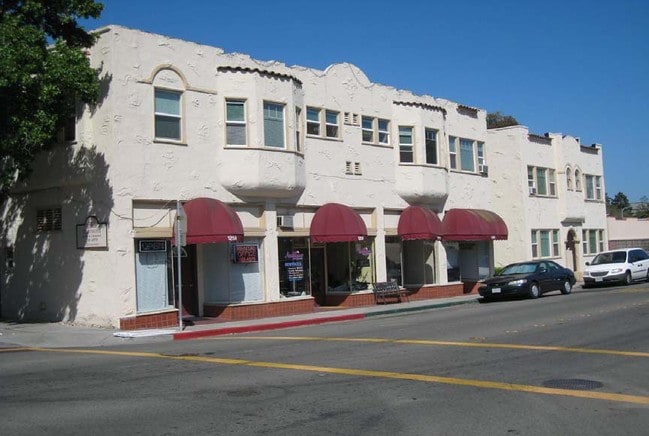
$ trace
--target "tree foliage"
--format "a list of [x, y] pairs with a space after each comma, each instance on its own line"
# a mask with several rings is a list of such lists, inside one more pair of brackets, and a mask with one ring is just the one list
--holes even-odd
[[630, 209], [630, 203], [627, 196], [623, 192], [619, 192], [612, 198], [606, 193], [606, 203], [607, 215], [611, 216], [615, 216], [620, 218], [625, 215], [628, 217], [633, 215], [633, 210]]
[[513, 116], [509, 115], [504, 115], [497, 111], [498, 112], [488, 113], [486, 119], [488, 129], [504, 127], [519, 125], [519, 123]]
[[70, 116], [74, 115], [76, 102], [91, 103], [96, 101], [99, 90], [99, 71], [92, 68], [83, 50], [94, 44], [94, 37], [83, 29], [76, 21], [81, 18], [98, 18], [103, 8], [103, 4], [90, 0], [0, 0], [0, 190], [5, 190], [15, 178], [28, 175], [35, 155], [55, 143], [57, 134], [65, 125]]
[[639, 203], [635, 209], [634, 214], [635, 218], [649, 218], [649, 200], [646, 196], [642, 196], [640, 199]]

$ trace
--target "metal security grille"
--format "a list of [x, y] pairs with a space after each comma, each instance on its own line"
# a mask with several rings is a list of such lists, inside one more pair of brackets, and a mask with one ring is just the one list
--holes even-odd
[[61, 208], [54, 208], [50, 209], [43, 209], [37, 211], [37, 231], [41, 232], [50, 231], [61, 230], [62, 226], [62, 213]]

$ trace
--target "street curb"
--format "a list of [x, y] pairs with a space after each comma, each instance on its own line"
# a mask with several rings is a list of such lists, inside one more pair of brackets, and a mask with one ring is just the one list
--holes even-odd
[[351, 315], [344, 315], [310, 319], [291, 321], [286, 321], [253, 325], [230, 327], [216, 328], [212, 329], [184, 332], [180, 332], [173, 334], [173, 340], [185, 340], [213, 336], [269, 330], [310, 325], [322, 324], [323, 323], [364, 319], [366, 314], [353, 314]]
[[321, 324], [325, 323], [358, 320], [376, 316], [413, 312], [439, 308], [449, 307], [471, 303], [475, 303], [478, 299], [470, 300], [432, 304], [424, 306], [412, 307], [404, 307], [373, 312], [325, 317], [291, 321], [272, 322], [263, 324], [216, 328], [203, 330], [173, 333], [173, 340], [188, 340], [214, 336], [270, 330]]
[[371, 317], [376, 316], [410, 312], [414, 312], [438, 308], [442, 308], [473, 303], [477, 302], [477, 299], [471, 300], [452, 302], [448, 302], [436, 304], [432, 304], [424, 306], [412, 307], [406, 307], [366, 313], [364, 317]]

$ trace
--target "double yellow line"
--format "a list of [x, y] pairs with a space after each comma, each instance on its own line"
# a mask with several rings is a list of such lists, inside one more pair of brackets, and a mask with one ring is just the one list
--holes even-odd
[[[385, 371], [342, 368], [245, 360], [193, 355], [170, 355], [158, 353], [85, 349], [62, 349], [31, 347], [0, 349], [0, 352], [19, 351], [30, 351], [85, 354], [163, 359], [224, 365], [235, 365], [262, 368], [313, 372], [349, 376], [367, 377], [455, 385], [486, 389], [492, 389], [580, 398], [649, 405], [649, 396], [630, 395], [604, 392], [552, 388], [538, 386], [467, 379]], [[519, 349], [572, 352], [617, 355], [639, 357], [649, 357], [649, 353], [608, 350], [595, 350], [579, 348], [498, 344], [420, 340], [401, 340], [357, 338], [285, 337], [221, 337], [219, 339], [299, 340], [304, 341], [332, 341], [410, 344]]]

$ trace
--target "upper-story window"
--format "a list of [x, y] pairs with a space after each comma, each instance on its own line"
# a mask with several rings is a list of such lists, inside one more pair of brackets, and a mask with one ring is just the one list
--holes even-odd
[[339, 138], [339, 123], [340, 113], [335, 111], [327, 110], [325, 111], [326, 129], [326, 136], [330, 138]]
[[484, 143], [470, 139], [451, 136], [449, 136], [449, 154], [450, 168], [468, 172], [477, 172], [481, 169], [476, 167], [476, 165], [484, 165], [485, 156], [484, 155]]
[[474, 150], [473, 146], [474, 142], [471, 140], [463, 138], [460, 138], [460, 168], [464, 171], [475, 172], [474, 157]]
[[362, 130], [362, 141], [364, 142], [375, 143], [374, 124], [374, 118], [370, 117], [363, 116], [361, 124]]
[[264, 111], [264, 144], [269, 147], [285, 148], [284, 131], [285, 133], [284, 116], [284, 105], [276, 103], [264, 102], [263, 113]]
[[295, 111], [295, 123], [296, 129], [295, 127], [296, 137], [296, 151], [301, 152], [302, 150], [302, 142], [303, 142], [301, 129], [302, 123], [302, 109], [296, 106]]
[[400, 162], [410, 163], [414, 161], [414, 151], [413, 147], [414, 143], [413, 138], [413, 127], [407, 126], [399, 126], [399, 140]]
[[426, 164], [438, 164], [437, 151], [437, 137], [438, 131], [434, 129], [426, 128], [425, 131], [425, 144]]
[[567, 190], [573, 190], [572, 171], [570, 167], [567, 167], [566, 170], [566, 182]]
[[368, 143], [384, 145], [389, 145], [389, 120], [366, 116], [362, 116], [361, 120], [362, 136], [362, 141]]
[[595, 200], [602, 201], [601, 176], [588, 175], [585, 175], [586, 193], [586, 198], [590, 200]]
[[528, 166], [528, 186], [530, 195], [551, 196], [556, 196], [556, 178], [554, 169], [540, 167]]
[[581, 172], [577, 169], [576, 168], [574, 173], [575, 181], [575, 190], [580, 192], [582, 191], [581, 176]]
[[307, 131], [306, 129], [308, 135], [320, 135], [320, 109], [315, 108], [307, 107]]
[[482, 142], [477, 142], [477, 155], [478, 171], [480, 172], [484, 172], [485, 170], [485, 158], [484, 143]]
[[247, 143], [246, 138], [246, 107], [245, 100], [226, 100], [226, 144], [231, 145], [244, 145]]
[[453, 136], [449, 136], [449, 154], [450, 168], [453, 169], [457, 169], [457, 161], [456, 144], [456, 140], [457, 138]]
[[307, 107], [307, 135], [324, 136], [328, 138], [339, 138], [340, 132], [340, 112], [329, 110], [324, 110], [312, 107]]
[[155, 100], [154, 104], [155, 120], [155, 139], [165, 139], [169, 140], [180, 141], [182, 132], [181, 126], [182, 122], [181, 101], [182, 93], [178, 92], [161, 89], [155, 89]]

